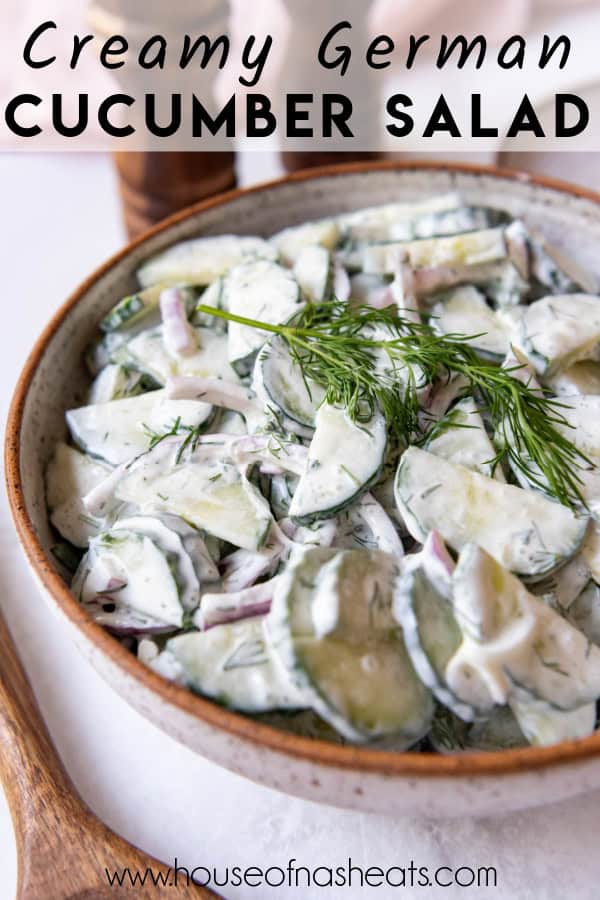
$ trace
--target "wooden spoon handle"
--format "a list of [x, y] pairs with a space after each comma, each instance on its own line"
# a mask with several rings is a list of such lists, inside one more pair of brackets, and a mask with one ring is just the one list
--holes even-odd
[[72, 785], [54, 749], [4, 619], [0, 613], [0, 778], [4, 787], [13, 819], [18, 844], [25, 839], [27, 821], [34, 815], [41, 822], [50, 816], [55, 820], [56, 799], [64, 800], [72, 792]]

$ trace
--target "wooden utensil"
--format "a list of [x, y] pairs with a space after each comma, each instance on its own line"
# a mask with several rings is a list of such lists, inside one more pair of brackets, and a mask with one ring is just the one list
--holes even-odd
[[170, 873], [165, 865], [147, 856], [109, 830], [80, 799], [54, 748], [5, 622], [0, 613], [0, 777], [6, 793], [14, 824], [19, 862], [17, 900], [101, 900], [123, 894], [147, 898], [181, 896], [213, 899], [217, 895], [207, 889], [194, 885], [187, 886], [185, 874], [179, 877], [177, 887], [155, 887], [149, 877], [143, 887], [109, 887], [105, 871], [120, 871], [127, 866], [133, 875], [138, 871], [142, 877], [149, 866], [155, 874], [162, 872], [170, 881]]

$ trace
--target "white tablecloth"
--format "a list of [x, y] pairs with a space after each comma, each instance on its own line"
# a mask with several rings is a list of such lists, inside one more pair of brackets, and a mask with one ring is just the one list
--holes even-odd
[[[384, 889], [226, 889], [226, 898], [353, 897], [477, 898], [485, 896], [523, 900], [590, 900], [599, 896], [598, 825], [600, 821], [600, 794], [496, 820], [420, 821], [355, 814], [314, 805], [257, 786], [206, 762], [174, 742], [134, 712], [104, 683], [68, 641], [62, 627], [41, 602], [20, 555], [3, 498], [0, 525], [0, 599], [59, 752], [86, 802], [114, 829], [153, 855], [168, 861], [176, 857], [187, 866], [284, 865], [293, 856], [301, 865], [343, 865], [349, 856], [357, 865], [386, 867], [394, 865], [465, 866], [497, 866], [499, 887], [486, 890], [460, 888], [399, 890]], [[109, 160], [95, 156], [0, 156], [0, 191], [4, 229], [0, 245], [3, 322], [0, 332], [0, 399], [4, 421], [13, 383], [33, 341], [53, 311], [78, 282], [123, 242], [117, 198]], [[8, 899], [14, 895], [16, 861], [10, 820], [0, 794], [0, 895]], [[268, 161], [254, 159], [245, 178], [270, 174]]]

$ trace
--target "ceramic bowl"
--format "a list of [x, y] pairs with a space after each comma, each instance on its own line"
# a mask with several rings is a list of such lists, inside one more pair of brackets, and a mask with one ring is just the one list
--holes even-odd
[[600, 276], [600, 196], [560, 183], [487, 168], [416, 163], [412, 164], [357, 164], [307, 172], [253, 189], [232, 192], [186, 210], [137, 240], [95, 272], [58, 311], [34, 347], [16, 388], [7, 428], [6, 467], [10, 504], [20, 541], [43, 596], [61, 618], [74, 642], [118, 693], [168, 734], [214, 762], [270, 787], [319, 802], [378, 813], [435, 816], [485, 815], [555, 801], [600, 787], [600, 734], [551, 747], [449, 756], [419, 753], [382, 752], [359, 747], [339, 746], [286, 733], [227, 710], [166, 681], [148, 669], [85, 614], [57, 572], [49, 549], [53, 542], [44, 499], [44, 471], [55, 442], [65, 438], [64, 409], [83, 403], [87, 378], [81, 361], [84, 349], [94, 335], [98, 321], [111, 305], [135, 286], [134, 273], [142, 261], [171, 244], [193, 236], [228, 232], [268, 235], [288, 225], [366, 206], [460, 190], [469, 202], [504, 208], [542, 230], [551, 241]]

